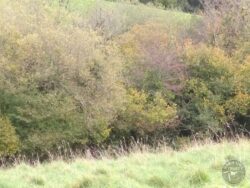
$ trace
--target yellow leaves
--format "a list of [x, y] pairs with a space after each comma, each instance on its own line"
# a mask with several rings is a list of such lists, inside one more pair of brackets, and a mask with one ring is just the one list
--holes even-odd
[[[120, 109], [123, 103], [125, 94], [122, 76], [123, 66], [123, 60], [117, 45], [111, 40], [107, 40], [91, 29], [82, 25], [70, 11], [64, 10], [57, 12], [57, 7], [50, 7], [46, 2], [38, 4], [28, 0], [27, 3], [23, 1], [19, 2], [10, 2], [7, 7], [10, 11], [4, 10], [0, 7], [0, 27], [0, 89], [8, 94], [2, 98], [0, 102], [7, 100], [6, 96], [15, 94], [17, 99], [11, 105], [1, 106], [1, 110], [7, 110], [1, 113], [6, 113], [13, 114], [17, 120], [15, 126], [27, 125], [26, 127], [32, 127], [32, 129], [25, 128], [21, 130], [21, 134], [25, 133], [25, 139], [33, 141], [34, 146], [40, 149], [40, 143], [47, 149], [57, 144], [61, 140], [66, 139], [67, 142], [79, 143], [80, 140], [88, 140], [91, 136], [97, 135], [98, 140], [104, 140], [109, 134], [110, 130], [108, 127], [110, 122], [114, 119], [118, 109]], [[58, 133], [54, 139], [51, 131], [52, 130]], [[32, 140], [41, 134], [45, 137]], [[16, 10], [14, 5], [19, 5]], [[47, 134], [48, 140], [45, 139]]]
[[165, 100], [162, 97], [160, 93], [156, 93], [156, 95], [151, 104], [150, 103], [148, 109], [147, 119], [151, 120], [151, 123], [158, 122], [161, 124], [167, 123], [167, 121], [170, 121], [176, 118], [177, 110], [176, 111], [176, 106], [174, 105], [171, 106], [167, 104]]
[[173, 37], [169, 36], [167, 31], [166, 26], [162, 25], [163, 24], [155, 23], [148, 22], [142, 25], [136, 25], [132, 27], [130, 31], [121, 36], [118, 41], [121, 45], [121, 48], [126, 57], [135, 58], [139, 58], [143, 59], [147, 52], [147, 48], [151, 47], [152, 49], [155, 48], [160, 51], [168, 49], [170, 45], [174, 45], [175, 43], [176, 37], [172, 36]]
[[[157, 23], [147, 22], [146, 24], [142, 25], [135, 25], [130, 31], [131, 35], [134, 37], [135, 41], [142, 42], [148, 39], [149, 40], [152, 42], [153, 42], [153, 38], [161, 42], [157, 44], [160, 46], [169, 44], [169, 37], [166, 31], [166, 27], [163, 25], [159, 23]], [[157, 33], [156, 31], [157, 29]]]
[[194, 113], [187, 111], [187, 113], [192, 115], [193, 124], [201, 125], [206, 124], [209, 126], [217, 125], [217, 127], [223, 125], [228, 122], [235, 121], [236, 114], [240, 114], [246, 116], [250, 107], [249, 103], [250, 83], [250, 67], [247, 59], [245, 59], [245, 64], [235, 60], [235, 57], [231, 57], [222, 50], [218, 48], [204, 45], [194, 45], [187, 42], [184, 60], [188, 66], [188, 69], [190, 78], [187, 83], [185, 92], [189, 102], [187, 105], [187, 110], [194, 109]]
[[249, 68], [250, 64], [250, 55], [248, 55], [245, 60], [244, 64], [248, 65]]
[[250, 39], [248, 40], [246, 40], [245, 43], [240, 43], [238, 48], [236, 52], [233, 55], [233, 61], [238, 64], [248, 64], [246, 63], [250, 62]]
[[250, 108], [250, 95], [248, 94], [239, 92], [236, 96], [228, 101], [227, 102], [225, 105], [226, 108], [230, 114], [231, 115], [236, 114], [234, 113], [239, 113], [243, 115], [247, 115], [248, 111]]
[[151, 96], [143, 91], [138, 91], [134, 89], [129, 89], [128, 94], [127, 102], [126, 106], [122, 115], [123, 115], [124, 121], [130, 121], [126, 123], [128, 124], [132, 124], [138, 129], [145, 131], [153, 131], [158, 128], [161, 127], [166, 126], [176, 118], [177, 114], [176, 106], [174, 105], [169, 105], [166, 100], [162, 97], [161, 93], [157, 93], [153, 96]]
[[202, 106], [203, 104], [203, 109], [206, 111], [211, 111], [213, 113], [214, 117], [215, 118], [220, 121], [221, 124], [224, 124], [225, 123], [227, 119], [225, 114], [225, 110], [223, 106], [224, 105], [221, 105], [217, 103], [216, 102], [216, 101], [211, 100], [204, 98], [203, 101]]
[[10, 121], [8, 118], [1, 116], [0, 117], [0, 157], [10, 155], [16, 153], [17, 149], [18, 151], [19, 144], [19, 140], [15, 132], [15, 130]]
[[192, 39], [188, 38], [186, 38], [183, 42], [184, 50], [185, 48], [188, 52], [188, 48], [189, 50], [193, 47], [193, 43]]
[[130, 89], [128, 92], [127, 99], [127, 108], [126, 106], [127, 109], [132, 111], [133, 113], [138, 114], [143, 113], [145, 106], [147, 102], [147, 97], [146, 93], [142, 92], [140, 92], [134, 89]]
[[237, 92], [250, 92], [250, 58], [247, 58], [243, 64], [235, 64], [235, 69], [234, 73], [236, 89]]
[[[38, 33], [32, 33], [34, 34], [29, 34], [21, 38], [17, 41], [18, 51], [18, 57], [16, 60], [20, 62], [18, 63], [26, 63], [29, 61], [38, 63], [39, 62], [44, 60], [44, 56], [45, 54], [43, 48], [43, 44], [40, 37], [39, 37]], [[25, 65], [20, 65], [23, 66], [27, 66]]]
[[230, 59], [230, 58], [227, 57], [223, 50], [213, 47], [208, 47], [204, 45], [192, 45], [188, 44], [186, 47], [185, 58], [186, 56], [187, 63], [191, 65], [193, 64], [195, 65], [196, 64], [200, 65], [200, 64], [204, 63], [211, 64], [209, 65], [216, 67], [214, 68], [227, 67], [232, 67], [232, 63]]
[[125, 57], [130, 59], [134, 59], [135, 58], [137, 53], [136, 52], [137, 50], [135, 44], [131, 43], [133, 42], [129, 42], [121, 46], [121, 50]]
[[202, 80], [207, 84], [209, 89], [213, 89], [215, 93], [227, 92], [231, 92], [237, 85], [238, 77], [237, 73], [239, 70], [240, 65], [233, 62], [231, 58], [225, 55], [223, 51], [217, 48], [204, 46], [205, 45], [192, 45], [187, 48], [184, 58], [184, 60], [188, 66], [190, 76], [198, 78]]

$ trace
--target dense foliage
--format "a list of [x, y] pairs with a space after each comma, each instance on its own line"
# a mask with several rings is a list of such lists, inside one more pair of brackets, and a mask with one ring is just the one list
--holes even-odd
[[183, 11], [192, 12], [202, 8], [202, 1], [198, 0], [140, 0], [140, 2], [145, 3], [153, 3], [155, 5], [160, 5], [164, 7], [165, 8], [175, 8], [183, 10]]
[[130, 20], [117, 11], [110, 13], [108, 8], [100, 11], [94, 8], [88, 14], [82, 14], [60, 2], [43, 0], [36, 2], [29, 0], [19, 1], [0, 1], [0, 156], [7, 156], [19, 152], [27, 154], [37, 153], [42, 154], [52, 151], [59, 146], [66, 144], [75, 149], [121, 139], [133, 137], [139, 138], [144, 137], [194, 136], [199, 137], [210, 136], [218, 138], [225, 135], [230, 130], [231, 136], [237, 133], [244, 133], [249, 129], [250, 119], [250, 20], [249, 5], [245, 0], [214, 4], [213, 0], [204, 4], [204, 11], [201, 17], [195, 17], [189, 27], [179, 26], [181, 22], [176, 23], [175, 28], [171, 28], [168, 24], [147, 19], [139, 19], [138, 23]]
[[1, 56], [0, 62], [1, 72], [0, 82], [1, 98], [1, 105], [0, 110], [1, 114], [9, 118], [16, 129], [21, 141], [22, 150], [33, 151], [43, 151], [50, 150], [57, 145], [67, 142], [73, 145], [84, 145], [87, 143], [98, 143], [104, 140], [109, 134], [109, 130], [108, 126], [113, 119], [116, 111], [121, 105], [124, 91], [121, 85], [120, 74], [122, 66], [118, 50], [112, 42], [106, 41], [94, 31], [89, 28], [81, 27], [81, 20], [76, 16], [69, 14], [62, 9], [58, 9], [45, 6], [41, 3], [31, 4], [33, 3], [23, 1], [22, 3], [17, 2], [13, 2], [1, 7], [1, 15], [0, 19], [1, 27], [0, 38], [1, 44], [1, 48], [0, 52]]

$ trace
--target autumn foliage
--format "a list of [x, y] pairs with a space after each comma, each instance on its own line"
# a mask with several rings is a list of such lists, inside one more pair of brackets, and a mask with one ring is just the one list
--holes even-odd
[[[224, 3], [218, 4], [206, 4], [203, 14], [196, 19], [189, 29], [180, 27], [176, 29], [169, 29], [169, 26], [159, 21], [146, 20], [136, 24], [130, 24], [120, 27], [116, 25], [122, 16], [117, 14], [110, 14], [105, 10], [107, 17], [97, 20], [94, 13], [83, 15], [69, 9], [65, 6], [58, 6], [48, 1], [40, 1], [36, 3], [28, 0], [6, 2], [0, 2], [0, 157], [20, 153], [30, 155], [34, 153], [42, 154], [52, 151], [66, 143], [71, 149], [76, 149], [110, 143], [124, 138], [128, 139], [132, 137], [139, 138], [149, 137], [154, 138], [187, 136], [203, 138], [208, 137], [219, 138], [225, 136], [233, 136], [237, 134], [247, 134], [250, 129], [250, 59], [249, 16], [244, 7], [250, 6], [243, 0], [238, 4], [226, 7]], [[240, 7], [241, 13], [235, 11]], [[214, 19], [212, 24], [209, 15]]]

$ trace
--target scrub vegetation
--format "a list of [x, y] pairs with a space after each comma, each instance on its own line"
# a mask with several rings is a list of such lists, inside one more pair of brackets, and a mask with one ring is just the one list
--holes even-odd
[[[128, 156], [118, 155], [119, 159], [92, 160], [78, 159], [74, 162], [68, 163], [60, 161], [33, 167], [22, 164], [7, 170], [1, 170], [0, 187], [15, 187], [19, 181], [21, 187], [43, 186], [48, 187], [169, 187], [201, 186], [214, 187], [224, 184], [219, 175], [219, 168], [227, 154], [231, 153], [230, 144], [212, 145], [191, 148], [187, 151], [181, 151], [188, 143], [201, 142], [208, 139], [216, 143], [225, 140], [236, 140], [240, 137], [248, 138], [250, 128], [250, 0], [208, 0], [204, 1], [188, 0], [111, 1], [97, 0], [22, 0], [14, 1], [0, 0], [0, 160], [0, 165], [4, 167], [14, 164], [21, 158], [31, 164], [50, 161], [51, 157], [60, 154], [62, 158], [68, 160], [88, 151], [91, 156], [98, 158], [102, 155], [98, 151], [106, 151], [113, 157], [117, 157], [116, 150], [128, 152], [135, 142], [143, 143], [154, 150], [159, 143], [171, 147], [174, 151], [170, 150], [158, 153], [143, 152], [139, 150]], [[248, 147], [247, 141], [242, 141], [239, 146], [243, 148], [242, 159], [248, 161], [244, 153]], [[210, 167], [214, 161], [215, 170]], [[235, 147], [235, 152], [241, 150]], [[109, 153], [114, 148], [114, 152]]]

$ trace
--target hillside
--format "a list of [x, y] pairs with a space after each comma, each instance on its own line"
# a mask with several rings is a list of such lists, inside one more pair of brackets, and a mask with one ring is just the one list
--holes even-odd
[[247, 172], [245, 180], [239, 187], [246, 188], [250, 186], [248, 179], [250, 178], [247, 167], [250, 165], [250, 142], [243, 140], [238, 143], [230, 143], [226, 142], [219, 144], [210, 143], [197, 145], [179, 152], [170, 150], [166, 148], [156, 153], [151, 153], [146, 151], [142, 152], [135, 152], [127, 156], [121, 156], [117, 159], [111, 159], [105, 158], [100, 160], [77, 158], [72, 162], [68, 163], [61, 161], [56, 161], [46, 164], [39, 164], [34, 167], [24, 164], [20, 164], [13, 168], [4, 170], [0, 169], [0, 188], [26, 188], [39, 187], [50, 188], [54, 187], [59, 188], [130, 188], [170, 188], [174, 187], [179, 188], [196, 187], [217, 188], [226, 187], [227, 185], [223, 179], [221, 173], [223, 164], [225, 163], [228, 156], [234, 156], [245, 165]]
[[[0, 0], [0, 188], [190, 188], [220, 188], [229, 186], [224, 179], [233, 177], [234, 181], [246, 175], [245, 180], [236, 186], [245, 188], [250, 186], [248, 168], [250, 164], [249, 142], [250, 128], [250, 5], [247, 0], [206, 0], [199, 12], [201, 16], [194, 12], [189, 14], [173, 9], [166, 10], [133, 2], [113, 0]], [[233, 162], [232, 167], [224, 166], [228, 162]], [[170, 0], [176, 3], [180, 0]], [[238, 143], [236, 138], [242, 138]]]

